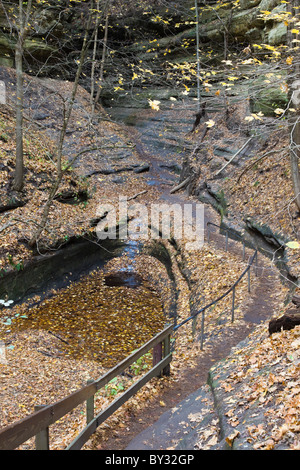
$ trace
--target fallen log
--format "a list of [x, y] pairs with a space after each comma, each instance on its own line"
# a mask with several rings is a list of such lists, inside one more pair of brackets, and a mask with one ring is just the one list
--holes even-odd
[[242, 152], [252, 139], [254, 137], [250, 137], [244, 144], [232, 157], [221, 169], [216, 172], [215, 176], [216, 176], [224, 170], [234, 159], [235, 158]]
[[283, 330], [290, 330], [294, 328], [296, 327], [294, 326], [300, 325], [300, 312], [299, 314], [295, 313], [287, 313], [277, 319], [274, 319], [269, 322], [269, 334], [271, 335], [274, 333], [279, 332]]
[[187, 177], [187, 178], [171, 190], [170, 193], [172, 194], [186, 186], [190, 180], [190, 177]]
[[146, 190], [142, 191], [138, 193], [131, 197], [127, 198], [127, 202], [128, 201], [135, 199], [139, 196], [144, 194], [148, 192], [149, 191]]

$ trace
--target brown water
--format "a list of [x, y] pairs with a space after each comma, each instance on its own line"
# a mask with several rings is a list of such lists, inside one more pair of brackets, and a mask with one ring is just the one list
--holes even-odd
[[150, 339], [165, 326], [165, 321], [162, 304], [157, 294], [131, 274], [129, 281], [123, 273], [120, 277], [115, 272], [108, 276], [99, 271], [91, 274], [80, 281], [60, 291], [51, 298], [45, 300], [38, 306], [31, 308], [27, 314], [27, 318], [16, 318], [13, 322], [11, 329], [15, 331], [34, 330], [46, 330], [56, 337], [60, 346], [58, 355], [71, 357], [79, 360], [84, 359], [99, 361], [103, 367], [111, 367], [127, 356], [134, 350]]

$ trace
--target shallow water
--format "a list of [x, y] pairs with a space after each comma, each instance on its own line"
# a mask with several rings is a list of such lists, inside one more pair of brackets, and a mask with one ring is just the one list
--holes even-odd
[[[55, 351], [56, 356], [72, 357], [78, 360], [83, 359], [98, 361], [105, 367], [113, 366], [151, 338], [165, 326], [165, 319], [162, 305], [158, 295], [148, 286], [143, 283], [141, 278], [133, 272], [120, 272], [105, 274], [101, 271], [97, 271], [77, 282], [71, 284], [51, 298], [45, 300], [38, 306], [29, 309], [26, 318], [22, 317], [15, 318], [10, 327], [12, 332], [28, 330], [34, 331], [47, 330], [55, 339], [55, 344], [60, 346]], [[107, 282], [108, 279], [115, 282]]]

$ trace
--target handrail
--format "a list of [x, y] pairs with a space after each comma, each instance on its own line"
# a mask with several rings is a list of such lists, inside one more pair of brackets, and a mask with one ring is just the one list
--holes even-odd
[[[246, 268], [235, 282], [226, 292], [203, 307], [195, 313], [191, 315], [187, 318], [174, 327], [174, 331], [178, 330], [182, 326], [191, 320], [194, 320], [201, 312], [202, 314], [201, 341], [201, 349], [203, 349], [204, 327], [204, 312], [209, 308], [227, 296], [231, 292], [233, 292], [232, 313], [232, 322], [234, 318], [234, 311], [235, 289], [240, 282], [246, 274], [248, 272], [250, 275], [250, 270], [253, 263], [255, 259], [257, 263], [257, 257], [258, 253], [257, 249], [252, 248], [255, 250], [253, 254], [249, 259], [248, 264]], [[206, 226], [211, 225], [222, 229], [222, 227], [208, 221]], [[248, 289], [250, 292], [250, 285], [248, 280]], [[237, 237], [242, 238], [237, 234], [235, 234]], [[232, 231], [226, 228], [226, 231]], [[226, 244], [226, 250], [227, 248], [227, 242]]]
[[144, 385], [152, 378], [159, 375], [160, 371], [166, 367], [170, 362], [171, 358], [171, 354], [169, 354], [142, 377], [139, 381], [135, 383], [119, 397], [114, 400], [106, 409], [102, 410], [96, 417], [91, 420], [88, 424], [66, 449], [67, 450], [80, 450], [85, 443], [89, 438], [103, 422], [121, 406]]
[[226, 231], [227, 232], [235, 233], [234, 234], [235, 236], [242, 240], [243, 240], [243, 237], [237, 233], [235, 232], [231, 229], [227, 227], [223, 227], [212, 222], [208, 221], [207, 224], [207, 226], [211, 225], [217, 228], [220, 228], [222, 231], [222, 229]]
[[[223, 227], [209, 221], [207, 223], [207, 228], [210, 224], [211, 225], [222, 230], [226, 231], [226, 251], [227, 251], [228, 233], [230, 232], [235, 236], [233, 237], [237, 238], [243, 242], [243, 249], [245, 249], [245, 241], [243, 237], [239, 234], [231, 229], [227, 227]], [[248, 241], [247, 242], [254, 251], [255, 249], [252, 244]], [[243, 255], [244, 257], [244, 252]]]
[[[95, 393], [123, 371], [149, 350], [164, 344], [164, 351], [162, 355], [162, 346], [160, 350], [161, 355], [150, 371], [145, 374], [140, 380], [135, 383], [119, 397], [114, 400], [107, 408], [103, 410], [94, 418], [89, 421], [87, 425], [68, 447], [66, 450], [76, 449], [80, 449], [101, 423], [103, 422], [144, 385], [153, 377], [159, 375], [162, 371], [168, 376], [169, 370], [169, 365], [172, 359], [172, 354], [170, 351], [170, 339], [171, 333], [176, 331], [182, 326], [202, 313], [201, 344], [201, 349], [203, 348], [204, 326], [204, 314], [206, 310], [224, 298], [231, 292], [233, 293], [232, 312], [232, 322], [234, 317], [234, 310], [235, 288], [248, 271], [248, 291], [250, 288], [250, 271], [255, 259], [257, 263], [257, 249], [252, 248], [255, 250], [246, 268], [235, 282], [226, 292], [203, 307], [198, 311], [184, 320], [176, 326], [170, 325], [165, 328], [150, 340], [98, 379], [89, 383], [85, 386], [62, 399], [50, 405], [39, 406], [37, 411], [33, 414], [22, 419], [0, 430], [0, 450], [10, 450], [14, 449], [29, 439], [34, 436], [40, 436], [46, 433], [46, 439], [41, 438], [39, 442], [46, 442], [44, 449], [48, 448], [48, 427], [82, 403], [94, 397]], [[207, 222], [207, 226], [212, 225], [221, 229], [223, 228], [211, 222]], [[227, 249], [227, 240], [228, 234], [231, 230], [226, 228], [226, 251]], [[235, 236], [241, 238], [237, 233]]]
[[[173, 329], [173, 325], [169, 325], [137, 350], [114, 367], [101, 377], [53, 404], [44, 406], [33, 414], [26, 417], [0, 430], [0, 450], [12, 450], [20, 445], [32, 437], [37, 435], [45, 430], [52, 424], [82, 403], [94, 396], [97, 391], [122, 372], [139, 358], [152, 348], [154, 348], [161, 343], [164, 343], [164, 358], [157, 363], [146, 375], [148, 380], [162, 371], [167, 371], [168, 364], [171, 362], [172, 357], [169, 344], [170, 336]], [[144, 377], [130, 388], [135, 392], [144, 385]], [[115, 411], [115, 408], [107, 417]]]
[[213, 305], [217, 303], [228, 295], [238, 284], [251, 267], [253, 263], [253, 262], [257, 255], [257, 251], [255, 251], [254, 256], [253, 254], [252, 258], [247, 267], [243, 272], [235, 283], [223, 294], [219, 297], [203, 307], [196, 313], [184, 320], [179, 324], [174, 327], [174, 331], [175, 331], [184, 324], [193, 319], [199, 314]]

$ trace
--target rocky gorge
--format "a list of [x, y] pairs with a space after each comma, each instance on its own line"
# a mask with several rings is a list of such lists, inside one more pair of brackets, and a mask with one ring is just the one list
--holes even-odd
[[[54, 201], [47, 227], [35, 251], [28, 246], [33, 220], [36, 224], [52, 179], [56, 143], [63, 120], [63, 105], [70, 95], [84, 30], [85, 4], [78, 10], [68, 1], [64, 7], [58, 4], [36, 5], [24, 51], [25, 84], [24, 109], [26, 120], [26, 186], [21, 194], [12, 193], [10, 183], [14, 167], [15, 133], [14, 105], [16, 81], [14, 66], [14, 34], [5, 14], [0, 11], [0, 77], [7, 89], [7, 103], [1, 106], [1, 213], [6, 227], [1, 242], [1, 298], [14, 298], [16, 305], [0, 311], [5, 321], [2, 326], [8, 345], [23, 344], [24, 350], [7, 349], [11, 369], [3, 373], [4, 389], [10, 390], [17, 371], [25, 382], [23, 358], [30, 351], [33, 369], [43, 353], [43, 376], [52, 377], [59, 357], [59, 338], [54, 339], [47, 334], [7, 333], [7, 328], [30, 308], [23, 297], [30, 293], [30, 303], [41, 303], [36, 297], [59, 271], [68, 278], [63, 287], [70, 285], [86, 267], [99, 262], [94, 233], [100, 218], [99, 205], [118, 202], [119, 193], [148, 206], [154, 202], [205, 204], [205, 221], [213, 221], [222, 227], [214, 242], [206, 240], [202, 253], [194, 256], [184, 249], [184, 244], [171, 239], [164, 243], [126, 246], [104, 246], [100, 256], [107, 259], [107, 274], [129, 269], [136, 271], [164, 303], [165, 317], [182, 319], [228, 288], [245, 265], [240, 246], [224, 251], [224, 233], [230, 228], [232, 240], [242, 237], [250, 251], [253, 245], [259, 249], [262, 276], [254, 280], [253, 291], [240, 293], [235, 325], [229, 322], [231, 298], [208, 315], [205, 352], [199, 351], [199, 326], [188, 327], [178, 336], [172, 379], [153, 384], [141, 398], [142, 405], [130, 402], [124, 414], [115, 418], [117, 425], [122, 422], [121, 431], [114, 429], [114, 419], [88, 444], [88, 448], [108, 449], [130, 445], [126, 426], [139, 433], [142, 429], [136, 425], [147, 415], [147, 396], [151, 406], [156, 399], [154, 417], [158, 418], [166, 406], [175, 413], [179, 399], [187, 398], [188, 383], [200, 390], [201, 403], [213, 405], [206, 417], [206, 406], [191, 414], [192, 433], [176, 423], [181, 435], [167, 444], [171, 448], [183, 449], [264, 448], [295, 448], [299, 447], [298, 410], [298, 359], [297, 350], [299, 327], [268, 337], [267, 322], [289, 308], [292, 293], [298, 289], [299, 265], [298, 251], [287, 246], [299, 231], [299, 216], [291, 200], [291, 178], [287, 155], [288, 137], [285, 121], [277, 119], [276, 109], [287, 106], [286, 69], [280, 68], [269, 48], [285, 45], [287, 28], [281, 18], [286, 5], [279, 1], [242, 0], [238, 2], [199, 2], [202, 79], [201, 98], [207, 102], [206, 115], [195, 132], [191, 132], [195, 119], [197, 93], [195, 75], [184, 75], [195, 62], [195, 36], [196, 32], [194, 2], [129, 2], [125, 15], [119, 2], [115, 2], [109, 20], [110, 24], [100, 104], [91, 120], [90, 81], [91, 60], [85, 63], [64, 143], [64, 155], [67, 162], [77, 152], [79, 157], [67, 174]], [[34, 386], [35, 377], [26, 391], [27, 409], [19, 411], [6, 400], [8, 411], [5, 420], [15, 420], [21, 412], [28, 413], [32, 402], [29, 388]], [[76, 371], [76, 384], [83, 383], [88, 371], [94, 378], [99, 371], [96, 363]], [[62, 375], [62, 386], [54, 392], [51, 384], [49, 395], [51, 399], [73, 388], [68, 376]], [[59, 449], [77, 428], [68, 424], [64, 437], [55, 444]], [[100, 46], [97, 67], [100, 71], [102, 50]], [[263, 11], [270, 11], [269, 21], [261, 16]], [[69, 362], [71, 373], [75, 373], [76, 363]], [[210, 391], [205, 386], [209, 374]], [[288, 411], [283, 413], [284, 402]]]

